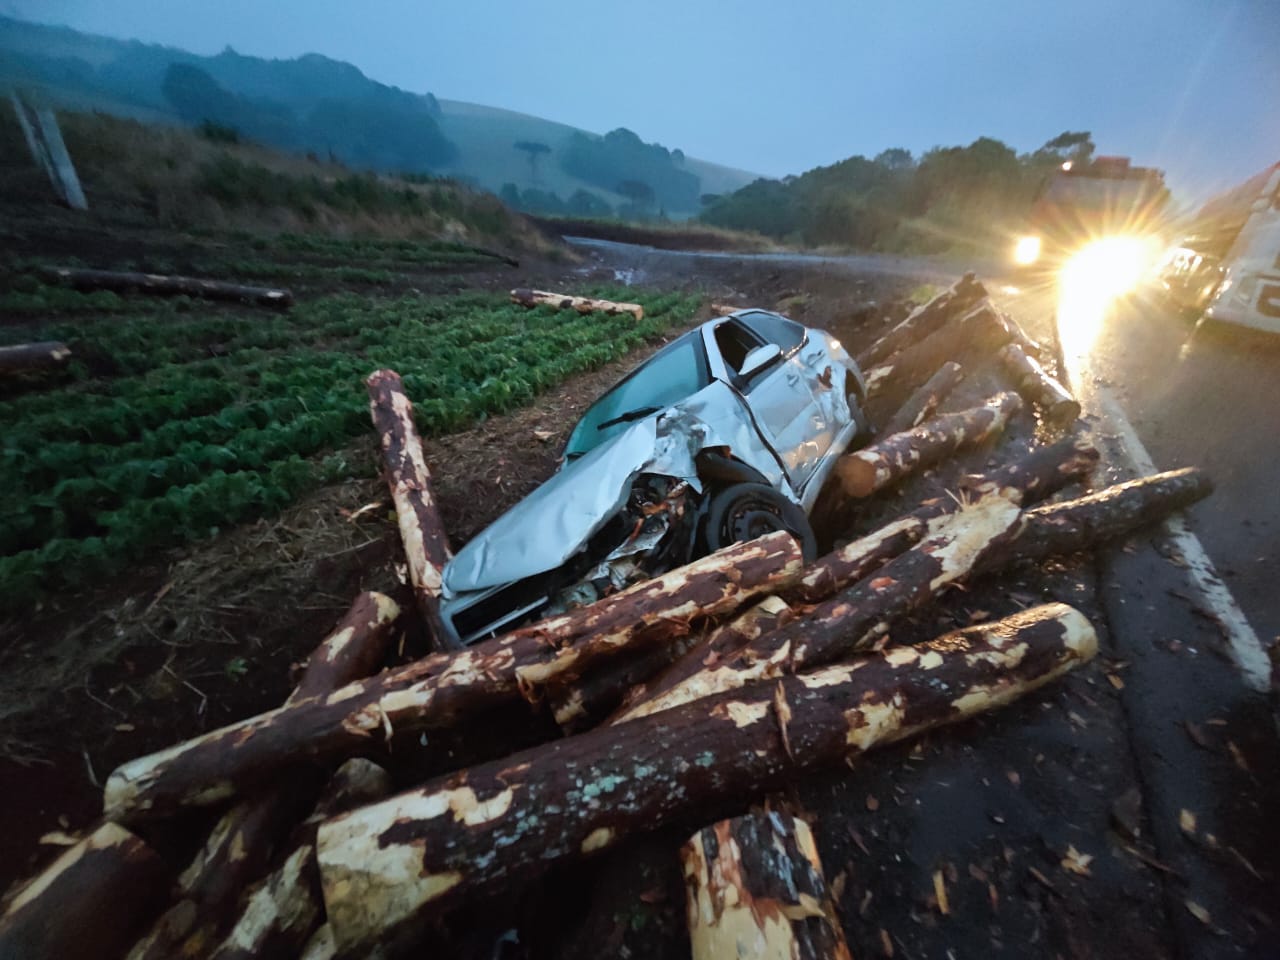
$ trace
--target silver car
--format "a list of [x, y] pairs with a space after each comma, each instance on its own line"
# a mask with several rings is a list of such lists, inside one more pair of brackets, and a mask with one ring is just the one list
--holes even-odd
[[560, 470], [461, 549], [444, 570], [442, 614], [446, 624], [464, 644], [589, 602], [735, 542], [785, 528], [797, 536], [811, 560], [817, 545], [807, 517], [838, 457], [866, 432], [864, 377], [854, 361], [831, 335], [763, 310], [744, 310], [705, 323], [668, 344], [600, 397], [586, 412], [568, 437]]

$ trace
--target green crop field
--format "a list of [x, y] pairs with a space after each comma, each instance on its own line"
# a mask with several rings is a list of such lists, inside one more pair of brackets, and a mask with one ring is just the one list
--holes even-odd
[[[40, 313], [41, 319], [0, 328], [0, 345], [49, 339], [68, 342], [76, 358], [57, 387], [0, 396], [0, 509], [7, 520], [0, 534], [0, 606], [27, 606], [40, 592], [90, 581], [156, 551], [207, 537], [226, 527], [278, 511], [317, 486], [375, 470], [373, 459], [348, 452], [353, 442], [371, 433], [363, 377], [378, 367], [392, 367], [402, 374], [424, 435], [446, 433], [530, 402], [541, 392], [574, 374], [598, 367], [690, 320], [698, 305], [697, 297], [603, 290], [589, 292], [642, 302], [646, 319], [519, 308], [497, 293], [384, 297], [343, 293], [306, 300], [284, 314], [184, 300], [155, 301], [76, 292], [36, 284], [0, 295], [0, 305], [9, 316]], [[383, 257], [413, 259], [417, 251], [386, 244], [378, 251]]]

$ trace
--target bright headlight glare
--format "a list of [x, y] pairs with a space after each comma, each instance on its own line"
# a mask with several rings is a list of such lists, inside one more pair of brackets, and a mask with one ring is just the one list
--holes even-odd
[[1087, 292], [1100, 297], [1116, 297], [1133, 290], [1141, 280], [1152, 261], [1152, 245], [1140, 237], [1116, 236], [1100, 239], [1089, 243], [1071, 258], [1063, 268], [1062, 279], [1065, 286], [1080, 293]]
[[1025, 236], [1018, 239], [1014, 251], [1014, 262], [1020, 265], [1030, 265], [1038, 259], [1041, 251], [1041, 239], [1037, 236]]

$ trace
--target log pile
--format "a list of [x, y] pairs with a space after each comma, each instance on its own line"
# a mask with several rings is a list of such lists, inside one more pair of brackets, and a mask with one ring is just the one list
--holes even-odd
[[[806, 566], [798, 543], [785, 531], [731, 546], [582, 607], [456, 650], [439, 618], [441, 575], [450, 554], [408, 397], [394, 371], [381, 370], [366, 382], [415, 602], [402, 612], [388, 598], [366, 593], [312, 656], [293, 695], [281, 706], [120, 766], [106, 781], [103, 822], [0, 907], [0, 956], [356, 957], [410, 946], [455, 910], [519, 890], [566, 862], [603, 854], [627, 838], [668, 824], [701, 825], [681, 853], [688, 885], [690, 937], [695, 957], [723, 956], [730, 941], [742, 956], [849, 956], [808, 824], [767, 811], [723, 821], [814, 770], [1025, 697], [1094, 657], [1098, 640], [1086, 617], [1068, 605], [1047, 603], [913, 645], [894, 644], [903, 623], [947, 592], [1029, 562], [1094, 549], [1209, 494], [1205, 476], [1193, 467], [1050, 502], [1049, 497], [1089, 477], [1099, 454], [1076, 433], [1011, 454], [996, 447], [983, 474], [950, 479], [942, 492], [912, 503]], [[884, 427], [874, 444], [845, 458], [831, 483], [850, 503], [886, 503], [885, 492], [923, 470], [947, 466], [958, 452], [1006, 437], [1025, 400], [1061, 422], [1069, 411], [1045, 371], [1024, 373], [1036, 345], [991, 305], [971, 275], [907, 317], [865, 350], [873, 418]], [[967, 385], [984, 364], [1013, 373], [1012, 390], [955, 413], [938, 413], [963, 376]], [[527, 727], [497, 754], [469, 747], [467, 733], [496, 717], [527, 717]], [[206, 842], [184, 870], [160, 839], [174, 820], [208, 830]], [[407, 626], [433, 636], [435, 651], [391, 667], [391, 638]], [[57, 927], [65, 914], [91, 935], [77, 944]]]

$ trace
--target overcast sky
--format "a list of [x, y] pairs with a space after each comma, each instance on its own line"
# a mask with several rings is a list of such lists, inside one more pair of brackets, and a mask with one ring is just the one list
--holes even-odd
[[353, 63], [373, 78], [415, 91], [518, 110], [601, 132], [620, 126], [694, 156], [777, 177], [896, 145], [920, 151], [991, 135], [1026, 151], [1064, 130], [1092, 130], [1101, 152], [1129, 155], [1137, 163], [1162, 167], [1181, 201], [1202, 197], [1280, 160], [1280, 0], [988, 0], [738, 0], [734, 3], [668, 0], [623, 4], [589, 0], [0, 0], [0, 10], [14, 16], [213, 54], [229, 44], [241, 53], [275, 58], [318, 52]]

